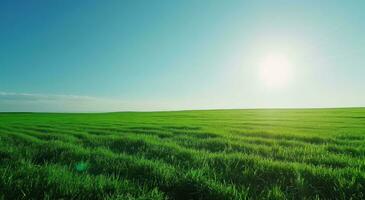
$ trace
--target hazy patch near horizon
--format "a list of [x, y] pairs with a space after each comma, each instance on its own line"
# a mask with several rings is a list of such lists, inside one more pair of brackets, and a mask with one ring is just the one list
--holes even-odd
[[[208, 99], [204, 99], [192, 102], [187, 100], [175, 101], [161, 101], [143, 100], [139, 101], [125, 100], [112, 98], [72, 95], [47, 94], [0, 92], [0, 112], [107, 112], [130, 111], [162, 111], [185, 110], [216, 109], [223, 109], [268, 108], [321, 108], [340, 107], [336, 103], [330, 104], [316, 104], [313, 102], [312, 106], [306, 106], [305, 103], [301, 104], [298, 102], [297, 106], [285, 106], [285, 102], [282, 104], [278, 104], [275, 106], [270, 106], [273, 104], [265, 104], [264, 101], [255, 103], [251, 102], [250, 106], [245, 107], [237, 102], [232, 102], [230, 106], [220, 103], [220, 100]], [[362, 104], [354, 104], [354, 107], [362, 107]], [[349, 107], [345, 105], [341, 107]]]
[[132, 109], [133, 107], [127, 103], [120, 101], [87, 96], [67, 95], [43, 94], [19, 93], [0, 92], [0, 111], [7, 112], [101, 112], [121, 110], [125, 110], [128, 108]]

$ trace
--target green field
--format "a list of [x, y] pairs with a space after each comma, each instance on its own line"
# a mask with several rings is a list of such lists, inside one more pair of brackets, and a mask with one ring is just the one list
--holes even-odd
[[210, 199], [365, 199], [365, 108], [348, 109], [239, 110], [184, 111], [174, 112], [82, 114], [4, 113], [0, 114], [0, 199]]

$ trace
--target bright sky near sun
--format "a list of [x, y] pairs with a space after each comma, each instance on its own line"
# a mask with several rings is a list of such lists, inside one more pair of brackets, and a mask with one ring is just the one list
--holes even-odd
[[26, 1], [6, 0], [0, 2], [0, 111], [66, 111], [174, 110], [185, 109], [286, 107], [334, 107], [365, 106], [365, 0], [310, 0], [302, 1], [280, 0], [255, 0], [249, 1], [239, 0], [157, 0], [121, 1], [117, 0], [101, 1], [96, 0], [84, 1], [67, 0], [63, 1], [30, 0]]

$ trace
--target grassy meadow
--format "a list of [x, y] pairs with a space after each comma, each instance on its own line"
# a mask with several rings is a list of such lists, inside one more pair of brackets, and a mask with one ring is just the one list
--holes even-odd
[[337, 109], [222, 110], [136, 113], [132, 112], [93, 114], [10, 113], [0, 113], [0, 199], [202, 199], [206, 200], [231, 199], [365, 199], [365, 108], [351, 108]]

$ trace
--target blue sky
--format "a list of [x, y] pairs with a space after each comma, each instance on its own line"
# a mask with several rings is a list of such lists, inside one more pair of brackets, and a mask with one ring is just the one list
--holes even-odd
[[[55, 111], [59, 112], [139, 110], [168, 110], [224, 108], [301, 107], [334, 107], [365, 106], [365, 1], [360, 0], [340, 1], [332, 0], [310, 1], [259, 0], [251, 1], [190, 0], [122, 1], [117, 0], [99, 1], [95, 0], [85, 1], [66, 0], [62, 1], [51, 1], [31, 0], [27, 1], [5, 0], [0, 3], [0, 111]], [[265, 63], [268, 55], [284, 55], [290, 69], [290, 75], [283, 77], [286, 71], [282, 71], [273, 64], [274, 70], [263, 80], [260, 75], [261, 63]], [[272, 79], [289, 79], [278, 88], [266, 84]]]

